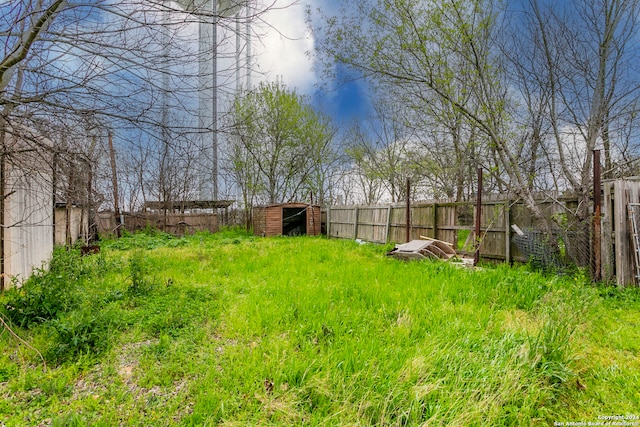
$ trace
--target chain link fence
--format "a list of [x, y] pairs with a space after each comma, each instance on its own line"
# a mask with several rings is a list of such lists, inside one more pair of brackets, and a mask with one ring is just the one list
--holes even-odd
[[512, 237], [512, 243], [518, 250], [522, 258], [528, 261], [532, 267], [549, 273], [564, 274], [575, 272], [577, 268], [583, 269], [589, 275], [593, 270], [592, 235], [591, 237], [592, 220], [575, 220], [570, 224], [554, 227], [549, 231], [536, 228], [529, 228], [522, 230], [522, 234], [514, 233]]

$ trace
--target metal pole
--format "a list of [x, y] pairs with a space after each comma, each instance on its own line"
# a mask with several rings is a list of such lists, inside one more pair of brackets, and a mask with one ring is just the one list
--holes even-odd
[[481, 231], [482, 200], [482, 192], [483, 188], [482, 175], [482, 168], [478, 168], [478, 186], [476, 202], [475, 225], [475, 248], [473, 265], [475, 266], [479, 263], [480, 257]]
[[213, 187], [212, 196], [213, 200], [218, 200], [218, 127], [217, 94], [217, 50], [218, 46], [217, 33], [217, 0], [212, 0], [212, 45], [213, 52], [212, 65], [212, 83], [213, 87], [212, 106], [212, 150], [213, 148], [212, 159], [213, 166], [212, 175], [212, 181]]
[[236, 96], [238, 96], [242, 88], [241, 63], [240, 64], [241, 58], [241, 25], [240, 21], [241, 17], [240, 11], [235, 17], [236, 21], [236, 37], [235, 44], [236, 42], [235, 53], [235, 57], [236, 65], [235, 69], [236, 87]]
[[249, 2], [247, 2], [245, 6], [246, 22], [245, 21], [246, 43], [246, 55], [245, 59], [246, 77], [246, 90], [249, 91], [251, 90], [251, 43], [250, 22], [251, 14], [251, 10], [249, 6]]
[[410, 184], [410, 178], [407, 178], [406, 183], [406, 242], [410, 242], [410, 233], [411, 223], [410, 225], [411, 216], [410, 207], [411, 209], [410, 194], [411, 187]]
[[602, 281], [601, 250], [601, 235], [602, 231], [601, 216], [601, 177], [600, 150], [594, 150], [593, 154], [594, 170], [594, 191], [593, 195], [594, 205], [593, 232], [593, 281]]

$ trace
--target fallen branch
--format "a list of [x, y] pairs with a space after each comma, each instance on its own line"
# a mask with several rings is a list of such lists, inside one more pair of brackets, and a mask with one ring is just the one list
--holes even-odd
[[24, 345], [28, 348], [36, 352], [42, 361], [43, 365], [43, 372], [46, 373], [47, 369], [46, 362], [40, 351], [35, 348], [28, 343], [15, 333], [8, 324], [7, 324], [2, 315], [0, 315], [0, 322], [4, 327], [10, 334], [12, 336], [20, 343]]

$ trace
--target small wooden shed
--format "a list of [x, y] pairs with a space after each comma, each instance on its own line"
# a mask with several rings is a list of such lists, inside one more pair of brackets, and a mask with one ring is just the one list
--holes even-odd
[[320, 206], [303, 203], [283, 203], [253, 208], [253, 227], [255, 235], [268, 236], [274, 236], [283, 235], [287, 236], [304, 235], [319, 235], [321, 231], [321, 211]]

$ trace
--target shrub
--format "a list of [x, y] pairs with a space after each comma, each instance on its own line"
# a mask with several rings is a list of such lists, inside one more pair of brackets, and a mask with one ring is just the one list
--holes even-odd
[[56, 318], [62, 313], [67, 312], [78, 306], [80, 297], [77, 287], [79, 279], [88, 272], [82, 268], [82, 263], [78, 251], [67, 251], [62, 248], [57, 248], [51, 261], [49, 270], [39, 269], [19, 288], [12, 288], [7, 292], [4, 313], [12, 322], [22, 327], [27, 327]]
[[116, 317], [107, 311], [100, 311], [92, 309], [86, 309], [82, 311], [75, 311], [66, 316], [53, 320], [48, 323], [53, 340], [51, 345], [46, 354], [47, 358], [51, 361], [60, 362], [83, 355], [93, 355], [100, 354], [108, 348], [112, 331], [118, 327]]
[[186, 239], [178, 237], [156, 230], [149, 230], [125, 235], [119, 239], [103, 241], [101, 245], [104, 248], [119, 250], [144, 249], [150, 250], [162, 247], [178, 247], [186, 245], [188, 242]]
[[79, 251], [56, 248], [48, 270], [42, 269], [38, 270], [19, 288], [10, 289], [3, 297], [4, 304], [2, 310], [10, 321], [19, 326], [29, 328], [40, 325], [41, 331], [49, 334], [50, 338], [45, 355], [47, 359], [58, 362], [86, 354], [98, 354], [107, 348], [111, 332], [117, 325], [118, 316], [104, 309], [109, 303], [123, 298], [122, 292], [116, 289], [106, 293], [96, 292], [89, 287], [91, 280], [105, 273], [114, 267], [113, 263], [108, 262], [103, 255], [82, 258]]
[[129, 260], [129, 277], [128, 275], [129, 282], [128, 293], [131, 295], [136, 296], [147, 295], [153, 286], [152, 280], [149, 279], [150, 266], [142, 250], [136, 250]]

